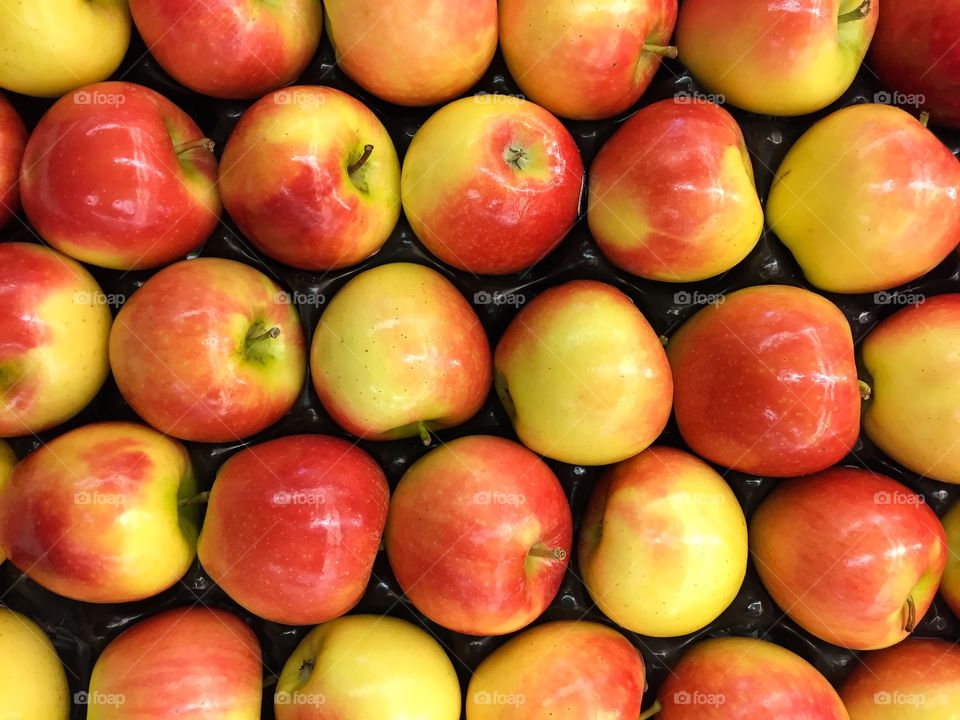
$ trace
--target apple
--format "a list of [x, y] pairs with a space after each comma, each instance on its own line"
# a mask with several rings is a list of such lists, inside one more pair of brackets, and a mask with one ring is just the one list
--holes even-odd
[[734, 600], [745, 577], [748, 555], [746, 520], [735, 495], [725, 481], [710, 466], [684, 451], [666, 447], [652, 447], [608, 470], [596, 484], [581, 525], [578, 548], [579, 567], [589, 594], [601, 611], [621, 627], [648, 637], [673, 637], [693, 633], [715, 620]]
[[554, 598], [563, 578], [572, 541], [572, 518], [565, 494], [555, 475], [536, 455], [512, 441], [492, 436], [468, 436], [446, 443], [414, 463], [404, 474], [391, 499], [385, 535], [385, 545], [391, 567], [406, 596], [424, 615], [445, 628], [472, 635], [501, 635], [521, 629], [540, 616]]
[[931, 114], [933, 122], [960, 128], [960, 97], [956, 91], [960, 80], [960, 46], [955, 42], [960, 35], [960, 7], [955, 0], [934, 0], [920, 4], [907, 0], [882, 0], [883, 8], [870, 51], [870, 66], [885, 84], [903, 96], [913, 96], [919, 105]]
[[87, 86], [58, 100], [45, 114], [30, 137], [24, 155], [20, 185], [24, 210], [40, 236], [53, 247], [83, 262], [114, 269], [127, 270], [155, 267], [182, 258], [204, 242], [219, 222], [221, 207], [215, 184], [218, 166], [209, 141], [189, 116], [163, 96], [143, 86], [122, 82], [110, 82]]
[[929, 608], [939, 584], [948, 553], [945, 533], [934, 513], [924, 503], [923, 497], [885, 476], [856, 468], [835, 468], [815, 475], [790, 480], [778, 485], [754, 513], [749, 530], [751, 552], [761, 580], [779, 607], [806, 631], [833, 644], [855, 650], [868, 650], [889, 647], [907, 637]]
[[82, 86], [104, 80], [117, 69], [128, 48], [131, 32], [130, 15], [126, 0], [30, 0], [0, 3], [0, 87], [22, 94], [54, 98]]
[[759, 240], [763, 225], [763, 211], [756, 190], [750, 157], [740, 127], [730, 114], [715, 104], [690, 98], [679, 98], [659, 102], [642, 109], [623, 124], [598, 153], [590, 171], [588, 220], [591, 232], [605, 256], [617, 267], [647, 279], [670, 282], [693, 282], [724, 273], [746, 257]]
[[455, 101], [435, 112], [417, 132], [404, 159], [401, 182], [403, 208], [414, 232], [430, 252], [449, 265], [476, 274], [507, 274], [527, 269], [550, 253], [576, 223], [583, 180], [583, 164], [575, 141], [559, 120], [542, 108], [522, 99], [501, 95], [480, 95]]
[[941, 582], [940, 591], [948, 606], [955, 615], [960, 619], [960, 500], [943, 517], [942, 522], [946, 534], [949, 552], [946, 565]]
[[35, 244], [6, 242], [0, 244], [0, 363], [0, 437], [23, 436], [47, 430], [71, 418], [87, 406], [101, 388], [109, 373], [108, 342], [112, 318], [106, 297], [93, 277], [78, 263], [54, 251]]
[[328, 31], [340, 68], [364, 89], [391, 103], [408, 106], [424, 106], [440, 104], [460, 95], [477, 83], [490, 65], [497, 47], [497, 0], [406, 0], [396, 3], [385, 3], [380, 0], [327, 0], [324, 4], [328, 20]]
[[0, 93], [0, 230], [14, 217], [20, 206], [18, 179], [22, 158], [28, 135], [25, 125], [16, 110], [4, 96]]
[[352, 615], [319, 625], [306, 636], [285, 664], [277, 684], [275, 711], [277, 720], [398, 720], [459, 720], [461, 701], [460, 687], [454, 667], [442, 648], [430, 635], [412, 624], [389, 616]]
[[421, 435], [429, 445], [429, 430], [451, 427], [467, 421], [480, 409], [490, 390], [492, 370], [490, 346], [476, 313], [457, 289], [444, 277], [432, 269], [412, 263], [393, 263], [368, 270], [352, 278], [327, 305], [313, 339], [310, 362], [314, 386], [325, 408], [342, 428], [357, 436], [379, 441]]
[[256, 98], [296, 80], [306, 68], [317, 49], [322, 34], [323, 6], [316, 0], [297, 0], [281, 3], [260, 3], [247, 0], [130, 0], [130, 8], [135, 25], [150, 51], [164, 70], [185, 86], [201, 94], [218, 98]]
[[3, 709], [3, 717], [12, 720], [67, 720], [70, 713], [70, 699], [69, 688], [64, 668], [53, 645], [43, 630], [28, 618], [8, 608], [0, 607], [0, 705]]
[[936, 639], [909, 639], [894, 647], [860, 656], [859, 661], [841, 688], [841, 696], [852, 720], [944, 720], [954, 717], [960, 704], [960, 650], [954, 643]]
[[148, 598], [172, 586], [182, 577], [194, 559], [199, 519], [196, 506], [189, 502], [197, 492], [188, 452], [183, 446], [142, 425], [120, 422], [106, 422], [83, 426], [56, 438], [21, 460], [0, 495], [0, 548], [20, 570], [48, 590], [78, 601], [98, 603], [121, 603]]
[[554, 720], [635, 720], [640, 716], [645, 682], [644, 661], [637, 649], [619, 632], [600, 624], [586, 621], [559, 621], [546, 623], [524, 631], [501, 646], [483, 660], [471, 678], [467, 693], [466, 720], [500, 720], [504, 718], [550, 718]]
[[115, 380], [125, 399], [142, 418], [167, 435], [199, 442], [222, 442], [248, 437], [274, 424], [292, 408], [302, 388], [305, 370], [305, 342], [296, 307], [289, 303], [289, 296], [266, 275], [242, 263], [218, 258], [203, 258], [177, 263], [153, 275], [127, 302], [117, 316], [110, 338], [110, 361]]
[[618, 462], [645, 450], [660, 434], [670, 415], [673, 386], [670, 369], [659, 338], [631, 299], [609, 284], [593, 281], [571, 281], [543, 292], [519, 312], [501, 338], [494, 355], [496, 389], [521, 441], [539, 454], [571, 464], [600, 465]]
[[741, 637], [724, 637], [699, 642], [685, 653], [661, 686], [658, 696], [656, 719], [662, 720], [848, 720], [848, 715], [837, 693], [826, 679], [811, 665], [794, 653], [767, 641]]
[[778, 285], [750, 287], [721, 297], [686, 321], [670, 340], [667, 349], [675, 384], [674, 411], [683, 439], [696, 454], [723, 467], [757, 475], [783, 477], [813, 473], [837, 463], [853, 449], [859, 433], [860, 399], [851, 328], [840, 310], [827, 299], [801, 288]]
[[676, 43], [681, 61], [709, 92], [723, 95], [726, 101], [751, 112], [770, 115], [793, 116], [812, 113], [834, 102], [848, 89], [857, 74], [876, 27], [880, 0], [797, 0], [790, 2], [770, 2], [754, 0], [685, 0], [681, 5], [676, 28]]
[[193, 606], [166, 611], [138, 622], [111, 641], [95, 663], [87, 697], [89, 720], [209, 720], [216, 718], [235, 720], [259, 720], [262, 694], [262, 668], [259, 642], [248, 626], [238, 618], [225, 611]]
[[367, 453], [342, 439], [318, 435], [299, 435], [272, 440], [244, 449], [229, 459], [218, 471], [210, 496], [197, 551], [202, 565], [217, 585], [247, 610], [268, 621], [293, 625], [315, 624], [343, 615], [357, 603], [367, 586], [387, 515], [389, 491], [383, 471]]
[[396, 226], [400, 212], [400, 169], [395, 147], [384, 125], [364, 104], [344, 93], [329, 87], [303, 86], [284, 89], [264, 97], [245, 112], [227, 142], [222, 159], [219, 184], [224, 205], [245, 236], [267, 256], [295, 267], [311, 270], [330, 270], [354, 265], [378, 251]]
[[947, 294], [928, 298], [918, 298], [918, 304], [902, 309], [876, 326], [867, 336], [861, 349], [864, 365], [872, 379], [872, 401], [865, 407], [863, 427], [869, 438], [882, 450], [898, 462], [917, 473], [944, 482], [960, 483], [960, 448], [956, 445], [960, 424], [960, 294]]
[[559, 4], [553, 0], [502, 0], [500, 4], [500, 33], [502, 50], [509, 70], [524, 94], [556, 114], [576, 120], [596, 120], [611, 117], [626, 110], [640, 99], [660, 65], [662, 56], [676, 57], [676, 49], [668, 46], [677, 18], [677, 0], [574, 0]]
[[841, 109], [815, 124], [794, 144], [778, 168], [766, 207], [767, 223], [793, 254], [808, 280], [819, 289], [840, 293], [861, 293], [885, 290], [920, 277], [943, 261], [960, 243], [960, 163], [942, 143], [916, 119], [899, 108], [876, 104], [862, 104]]

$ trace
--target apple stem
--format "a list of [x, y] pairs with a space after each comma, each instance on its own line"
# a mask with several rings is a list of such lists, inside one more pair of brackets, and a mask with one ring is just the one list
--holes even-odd
[[904, 613], [904, 621], [903, 630], [908, 633], [912, 633], [916, 626], [917, 617], [916, 604], [912, 595], [909, 595], [903, 609]]
[[272, 328], [263, 333], [248, 340], [248, 344], [256, 343], [265, 340], [278, 338], [281, 334], [281, 329], [278, 327], [272, 327]]
[[930, 118], [930, 114], [926, 111], [922, 111], [920, 114], [918, 119], [922, 127], [927, 128], [929, 123]]
[[662, 706], [659, 701], [655, 701], [653, 705], [645, 711], [639, 716], [638, 720], [646, 720], [653, 717], [657, 714], [662, 710]]
[[838, 18], [838, 24], [865, 19], [870, 14], [871, 8], [872, 0], [864, 0], [856, 9], [839, 15]]
[[348, 174], [352, 175], [361, 168], [363, 167], [370, 157], [374, 150], [374, 147], [371, 143], [364, 146], [362, 155], [353, 163], [348, 166]]
[[534, 557], [538, 557], [560, 561], [566, 560], [567, 552], [562, 548], [547, 548], [541, 545], [537, 545], [530, 548], [528, 555]]
[[678, 57], [678, 51], [677, 47], [645, 43], [643, 46], [643, 50], [660, 56], [673, 59]]
[[181, 156], [195, 149], [203, 149], [211, 153], [214, 151], [215, 145], [213, 140], [204, 137], [199, 139], [180, 144], [174, 147], [175, 155]]
[[858, 384], [860, 395], [862, 400], [869, 400], [872, 396], [872, 388], [867, 382], [862, 380], [858, 380]]
[[659, 338], [660, 343], [664, 348], [668, 346], [669, 340], [669, 338], [665, 335], [660, 335]]
[[428, 446], [431, 444], [432, 440], [429, 430], [426, 425], [423, 421], [417, 421], [417, 426], [419, 433], [420, 438], [424, 446]]
[[206, 491], [198, 494], [192, 497], [179, 500], [178, 505], [180, 507], [192, 506], [205, 503], [209, 500], [210, 492]]

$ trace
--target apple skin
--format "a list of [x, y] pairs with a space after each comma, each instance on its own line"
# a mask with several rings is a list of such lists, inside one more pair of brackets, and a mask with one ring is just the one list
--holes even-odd
[[466, 701], [466, 720], [504, 720], [508, 718], [550, 718], [554, 720], [636, 720], [640, 715], [645, 682], [644, 661], [637, 649], [620, 633], [604, 625], [587, 621], [558, 621], [538, 625], [512, 638], [484, 659], [471, 678]]
[[861, 402], [850, 326], [840, 310], [827, 299], [801, 288], [778, 285], [746, 288], [723, 297], [723, 302], [708, 306], [686, 321], [670, 340], [667, 349], [675, 383], [674, 410], [683, 439], [696, 454], [723, 467], [768, 477], [787, 477], [817, 472], [837, 463], [852, 450], [858, 437]]
[[310, 363], [314, 386], [323, 405], [340, 426], [356, 436], [378, 441], [417, 436], [421, 422], [430, 430], [457, 426], [476, 414], [484, 402], [491, 387], [492, 365], [490, 346], [481, 323], [469, 303], [447, 279], [430, 268], [410, 263], [394, 263], [368, 270], [354, 277], [337, 293], [325, 309], [313, 339]]
[[[269, 257], [300, 269], [329, 270], [354, 265], [378, 251], [396, 226], [400, 213], [400, 167], [393, 141], [376, 115], [361, 102], [331, 87], [300, 86], [283, 89], [261, 99], [245, 112], [227, 142], [222, 159], [219, 184], [225, 208], [247, 238]], [[368, 159], [352, 175], [348, 169], [362, 158], [366, 144], [374, 147]]]
[[404, 159], [401, 182], [403, 208], [413, 230], [428, 250], [450, 266], [476, 274], [507, 274], [527, 269], [553, 251], [577, 220], [583, 181], [583, 163], [573, 137], [556, 117], [533, 103], [507, 96], [492, 95], [463, 98], [439, 109], [417, 132]]
[[597, 120], [614, 116], [626, 110], [640, 99], [660, 66], [661, 55], [644, 50], [644, 44], [668, 46], [677, 17], [677, 0], [580, 0], [559, 4], [552, 0], [500, 0], [500, 34], [502, 50], [511, 75], [529, 98], [561, 116], [578, 120]]
[[836, 691], [816, 669], [796, 654], [770, 642], [742, 637], [724, 637], [699, 642], [686, 652], [661, 686], [658, 696], [662, 709], [654, 716], [659, 720], [787, 720], [850, 720]]
[[586, 588], [601, 611], [621, 627], [648, 637], [674, 637], [696, 632], [717, 618], [733, 602], [745, 577], [748, 555], [746, 520], [735, 495], [725, 481], [710, 466], [684, 451], [666, 447], [652, 447], [606, 471], [595, 487], [581, 525], [578, 549], [579, 566]]
[[164, 70], [185, 86], [204, 95], [220, 98], [256, 98], [296, 80], [306, 68], [316, 51], [322, 34], [323, 8], [319, 0], [295, 0], [278, 4], [265, 3], [254, 0], [205, 0], [199, 3], [192, 0], [130, 0], [130, 9], [137, 28], [150, 51]]
[[324, 4], [328, 20], [328, 32], [342, 70], [362, 87], [377, 96], [394, 104], [409, 106], [437, 105], [461, 95], [477, 83], [490, 65], [497, 47], [497, 0], [406, 0], [402, 3], [385, 4], [380, 0], [327, 0]]
[[0, 610], [0, 705], [3, 709], [4, 717], [13, 720], [67, 720], [70, 714], [71, 702], [68, 683], [63, 665], [54, 647], [44, 631], [28, 618], [3, 606]]
[[97, 603], [128, 602], [148, 598], [170, 587], [182, 577], [194, 559], [199, 520], [197, 507], [177, 503], [196, 495], [196, 485], [188, 453], [182, 445], [142, 425], [119, 422], [104, 422], [81, 427], [58, 437], [21, 460], [0, 495], [0, 545], [8, 558], [32, 579], [53, 592], [74, 600]]
[[[217, 258], [201, 258], [173, 264], [150, 278], [126, 303], [116, 318], [110, 338], [110, 360], [115, 380], [125, 399], [142, 418], [165, 434], [198, 442], [222, 442], [248, 437], [274, 424], [292, 408], [302, 388], [305, 372], [305, 342], [296, 307], [289, 303], [283, 290], [266, 275], [242, 263]], [[266, 335], [278, 329], [276, 338]]]
[[459, 720], [461, 704], [460, 686], [453, 665], [440, 645], [424, 631], [412, 624], [389, 616], [355, 615], [337, 619], [314, 628], [303, 640], [285, 664], [277, 684], [275, 711], [277, 720], [409, 720]]
[[600, 465], [618, 462], [645, 450], [660, 434], [670, 416], [673, 387], [670, 368], [658, 337], [631, 299], [609, 284], [593, 281], [572, 281], [543, 292], [519, 312], [502, 336], [494, 355], [496, 389], [522, 442], [539, 454], [571, 464]]
[[865, 406], [863, 427], [869, 438], [885, 453], [914, 472], [942, 482], [960, 483], [960, 448], [955, 445], [960, 429], [960, 294], [946, 294], [925, 299], [922, 303], [902, 309], [876, 326], [867, 336], [861, 349], [864, 365], [872, 379], [872, 400]]
[[47, 430], [71, 418], [87, 406], [101, 388], [109, 373], [108, 340], [112, 319], [106, 299], [94, 278], [78, 262], [37, 244], [5, 242], [0, 245], [0, 305], [4, 310], [0, 319], [0, 431], [0, 437], [22, 436]]
[[960, 619], [960, 502], [957, 502], [943, 518], [942, 522], [946, 534], [949, 552], [946, 565], [941, 582], [940, 590], [941, 594], [953, 613]]
[[259, 720], [262, 694], [262, 668], [259, 642], [249, 627], [238, 618], [225, 611], [194, 606], [159, 613], [130, 627], [110, 642], [95, 664], [90, 683], [88, 720], [208, 720], [215, 718], [234, 720]]
[[85, 87], [58, 100], [42, 118], [27, 142], [22, 168], [20, 188], [24, 210], [41, 237], [53, 247], [81, 261], [108, 268], [126, 270], [156, 267], [183, 257], [203, 243], [218, 224], [221, 207], [216, 187], [217, 161], [208, 147], [189, 145], [202, 140], [202, 132], [188, 115], [163, 96], [143, 86], [124, 82], [107, 82]]
[[20, 207], [20, 199], [18, 179], [23, 155], [28, 136], [25, 126], [14, 106], [0, 93], [0, 230], [13, 218]]
[[915, 279], [934, 268], [955, 249], [960, 239], [960, 162], [919, 120], [898, 108], [876, 104], [860, 104], [841, 109], [815, 124], [794, 144], [777, 170], [765, 211], [769, 226], [792, 252], [808, 280], [822, 290], [840, 293], [863, 293], [888, 289]]
[[935, 514], [908, 488], [886, 476], [854, 468], [836, 468], [811, 476], [783, 481], [762, 503], [751, 520], [749, 531], [751, 553], [762, 581], [776, 603], [799, 625], [815, 636], [839, 646], [855, 650], [881, 649], [899, 642], [910, 635], [908, 602], [915, 603], [915, 625], [926, 613], [937, 590], [948, 554], [946, 535]]
[[804, 115], [822, 109], [836, 100], [848, 89], [859, 69], [876, 27], [880, 2], [872, 0], [866, 17], [837, 25], [839, 15], [855, 10], [863, 0], [800, 0], [793, 2], [758, 0], [683, 0], [676, 26], [676, 42], [680, 60], [704, 87], [736, 106], [760, 114], [784, 116]]
[[368, 454], [342, 439], [317, 435], [298, 435], [270, 441], [245, 449], [230, 458], [219, 470], [209, 500], [198, 547], [200, 561], [212, 579], [240, 605], [263, 619], [290, 625], [316, 624], [343, 615], [357, 603], [367, 586], [387, 515], [389, 491], [383, 471]]
[[514, 442], [493, 436], [470, 436], [451, 441], [432, 451], [411, 466], [394, 491], [384, 536], [389, 562], [404, 593], [423, 614], [443, 627], [469, 635], [500, 635], [516, 631], [539, 617], [556, 595], [565, 572], [572, 541], [572, 517], [564, 492], [555, 475], [537, 456]]
[[712, 277], [730, 269], [746, 257], [759, 240], [763, 225], [763, 211], [756, 190], [751, 160], [739, 125], [727, 111], [710, 102], [669, 99], [647, 106], [628, 119], [600, 151], [590, 170], [588, 219], [591, 233], [606, 257], [619, 268], [647, 279], [670, 282], [690, 282]]
[[116, 70], [127, 51], [131, 32], [130, 15], [126, 0], [94, 0], [87, 2], [72, 0], [31, 0], [27, 2], [3, 3], [0, 7], [0, 86], [13, 92], [42, 97], [55, 98], [79, 87], [104, 80]]

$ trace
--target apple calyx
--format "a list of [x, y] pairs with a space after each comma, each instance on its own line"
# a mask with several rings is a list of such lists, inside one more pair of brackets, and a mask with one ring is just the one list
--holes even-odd
[[562, 562], [567, 558], [567, 551], [560, 547], [554, 548], [549, 548], [540, 543], [530, 548], [528, 555], [530, 557], [538, 557]]
[[866, 18], [870, 14], [871, 8], [872, 0], [864, 0], [858, 7], [853, 10], [843, 13], [838, 16], [838, 24], [843, 24], [848, 22], [861, 20]]
[[909, 595], [902, 609], [903, 615], [903, 631], [907, 633], [912, 633], [916, 627], [917, 619], [917, 612], [915, 600], [912, 595]]
[[191, 497], [178, 500], [178, 507], [185, 507], [202, 504], [206, 503], [209, 499], [210, 493], [208, 490]]
[[178, 158], [182, 158], [186, 154], [194, 150], [202, 149], [213, 154], [215, 147], [214, 141], [205, 137], [199, 139], [186, 142], [175, 146], [174, 151]]
[[366, 144], [360, 157], [356, 161], [349, 165], [347, 169], [348, 175], [352, 176], [366, 164], [374, 150], [374, 146], [371, 144]]
[[503, 156], [506, 163], [516, 170], [521, 171], [525, 170], [530, 164], [530, 159], [525, 149], [521, 147], [509, 146], [505, 151]]
[[678, 50], [676, 46], [667, 46], [656, 44], [644, 43], [643, 47], [643, 51], [655, 54], [664, 57], [674, 59], [678, 57]]
[[645, 711], [642, 712], [638, 719], [639, 720], [648, 720], [648, 718], [652, 718], [662, 710], [662, 706], [659, 701], [655, 701], [653, 705]]
[[315, 666], [315, 659], [309, 659], [303, 661], [300, 666], [298, 672], [298, 687], [302, 687], [308, 681]]
[[861, 399], [865, 401], [871, 399], [872, 395], [872, 388], [866, 381], [862, 380], [858, 380], [858, 386], [861, 398]]

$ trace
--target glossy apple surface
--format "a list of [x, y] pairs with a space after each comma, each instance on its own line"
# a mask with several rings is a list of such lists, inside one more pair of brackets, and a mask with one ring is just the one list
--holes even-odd
[[352, 434], [372, 440], [385, 440], [416, 436], [423, 431], [451, 427], [465, 422], [478, 411], [489, 393], [492, 373], [491, 351], [483, 327], [469, 303], [447, 279], [432, 269], [412, 263], [394, 263], [368, 270], [354, 277], [335, 295], [323, 313], [312, 343], [311, 370], [314, 386], [323, 405], [339, 425]]
[[12, 720], [67, 720], [70, 713], [70, 697], [69, 688], [63, 665], [54, 647], [44, 631], [28, 618], [5, 607], [0, 609], [0, 702], [4, 715]]
[[306, 636], [285, 664], [277, 685], [275, 711], [277, 720], [408, 720], [459, 720], [461, 705], [460, 688], [453, 665], [439, 644], [425, 632], [413, 624], [389, 616], [355, 615], [341, 618], [318, 626]]
[[437, 257], [456, 268], [478, 274], [505, 274], [527, 269], [553, 251], [576, 221], [583, 179], [583, 164], [573, 137], [555, 117], [541, 107], [521, 99], [497, 95], [479, 95], [455, 101], [437, 111], [418, 130], [405, 157], [402, 172], [402, 197], [404, 212], [419, 240]]
[[51, 591], [77, 601], [100, 603], [128, 602], [148, 598], [170, 587], [182, 577], [194, 559], [199, 519], [196, 506], [180, 503], [196, 495], [196, 484], [187, 451], [183, 446], [144, 426], [130, 423], [108, 422], [84, 426], [60, 436], [22, 459], [0, 495], [0, 545], [8, 558], [29, 577]]
[[253, 445], [230, 458], [219, 470], [210, 496], [198, 548], [199, 560], [212, 579], [240, 605], [263, 619], [290, 625], [307, 625], [330, 620], [350, 610], [365, 592], [386, 520], [389, 492], [383, 471], [367, 453], [342, 439], [317, 435], [296, 435]]
[[560, 4], [550, 0], [502, 0], [500, 4], [500, 33], [502, 50], [510, 72], [524, 94], [556, 114], [577, 120], [593, 120], [611, 117], [627, 109], [638, 101], [649, 85], [670, 42], [677, 16], [677, 0], [574, 0]]
[[572, 464], [599, 465], [617, 462], [637, 454], [651, 444], [664, 428], [670, 414], [673, 386], [669, 365], [657, 335], [630, 299], [611, 285], [594, 281], [572, 281], [545, 291], [522, 309], [500, 340], [494, 355], [496, 389], [522, 442], [537, 453]]
[[506, 718], [549, 718], [553, 720], [636, 720], [640, 715], [645, 682], [644, 661], [637, 649], [620, 633], [604, 625], [582, 621], [560, 621], [538, 625], [519, 634], [487, 656], [472, 676], [467, 693], [466, 710], [467, 720], [502, 720]]
[[675, 383], [674, 409], [681, 434], [694, 453], [724, 467], [758, 475], [785, 477], [816, 472], [837, 463], [852, 450], [858, 435], [861, 402], [850, 327], [840, 310], [827, 299], [801, 288], [778, 285], [745, 288], [722, 298], [722, 302], [706, 307], [684, 323], [668, 342], [667, 351]]
[[393, 572], [409, 600], [430, 619], [449, 629], [472, 635], [498, 635], [516, 631], [536, 619], [555, 597], [565, 571], [572, 540], [572, 519], [564, 491], [553, 472], [535, 455], [512, 441], [490, 436], [469, 436], [446, 443], [412, 465], [395, 489], [387, 521], [385, 545]]
[[391, 103], [410, 106], [438, 105], [459, 96], [478, 82], [490, 64], [497, 47], [497, 0], [405, 0], [401, 3], [385, 3], [380, 0], [327, 0], [324, 4], [328, 19], [328, 32], [335, 50], [338, 64], [348, 76], [369, 92]]
[[316, 0], [296, 0], [280, 3], [265, 3], [248, 0], [130, 0], [130, 9], [137, 28], [153, 56], [165, 71], [188, 88], [205, 95], [220, 98], [256, 98], [292, 82], [305, 70], [319, 45], [323, 23], [323, 6]]
[[28, 136], [26, 128], [17, 111], [4, 96], [0, 93], [0, 230], [9, 222], [20, 208], [19, 189], [18, 181], [21, 163]]
[[949, 552], [946, 565], [941, 582], [940, 592], [953, 613], [960, 619], [960, 502], [957, 502], [943, 518], [942, 522], [946, 534]]
[[819, 289], [842, 293], [863, 293], [887, 289], [918, 278], [938, 265], [960, 243], [960, 163], [942, 143], [913, 116], [898, 108], [877, 104], [864, 104], [843, 108], [815, 124], [794, 144], [778, 169], [766, 208], [767, 223], [793, 254], [808, 280]]
[[886, 476], [855, 468], [836, 468], [812, 476], [784, 481], [766, 498], [752, 518], [749, 531], [751, 554], [763, 583], [779, 607], [808, 632], [831, 643], [854, 650], [886, 648], [906, 638], [928, 610], [940, 581], [948, 554], [946, 536], [935, 514], [925, 505], [922, 497]]
[[112, 318], [106, 299], [95, 279], [77, 262], [41, 245], [6, 242], [0, 245], [0, 353], [0, 437], [23, 436], [49, 429], [71, 418], [87, 406], [101, 388], [109, 372], [107, 348]]
[[725, 481], [708, 465], [684, 451], [666, 447], [652, 447], [606, 471], [594, 489], [580, 528], [578, 563], [585, 584], [598, 608], [621, 627], [646, 636], [673, 637], [698, 631], [718, 617], [736, 597], [745, 576], [748, 554], [746, 521], [736, 497]]
[[134, 410], [154, 427], [174, 437], [201, 442], [227, 441], [247, 437], [275, 423], [292, 408], [302, 387], [305, 370], [305, 342], [297, 311], [281, 288], [263, 273], [239, 262], [215, 258], [202, 258], [174, 264], [151, 277], [127, 302], [116, 319], [110, 339], [111, 368], [121, 393]]
[[247, 238], [267, 256], [292, 266], [310, 270], [328, 270], [353, 265], [378, 251], [394, 229], [400, 214], [400, 166], [393, 143], [381, 121], [363, 103], [331, 87], [300, 86], [283, 89], [261, 99], [245, 112], [227, 142], [222, 159], [219, 184], [225, 208]]
[[643, 108], [624, 123], [600, 151], [590, 170], [588, 219], [591, 233], [607, 258], [619, 268], [648, 279], [671, 282], [690, 282], [718, 275], [740, 262], [757, 244], [763, 225], [763, 213], [756, 190], [751, 162], [740, 127], [729, 113], [713, 103], [681, 98], [665, 100]]

